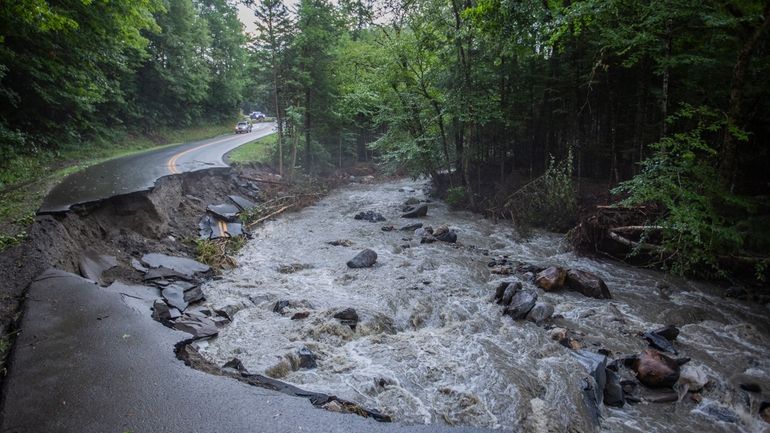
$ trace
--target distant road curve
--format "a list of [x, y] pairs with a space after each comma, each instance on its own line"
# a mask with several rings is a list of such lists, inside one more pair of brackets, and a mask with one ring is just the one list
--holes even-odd
[[210, 168], [229, 166], [224, 162], [224, 154], [244, 144], [273, 133], [275, 123], [256, 123], [251, 133], [236, 134], [152, 150], [107, 161], [70, 175], [50, 191], [38, 212], [40, 214], [66, 212], [74, 205], [95, 202], [115, 196], [151, 189], [160, 177]]

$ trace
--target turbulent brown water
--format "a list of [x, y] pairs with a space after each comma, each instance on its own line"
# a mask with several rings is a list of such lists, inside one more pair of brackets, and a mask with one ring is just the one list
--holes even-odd
[[[471, 213], [450, 211], [442, 202], [431, 202], [428, 216], [418, 221], [434, 227], [445, 223], [458, 232], [458, 246], [445, 243], [422, 244], [409, 232], [380, 230], [386, 224], [398, 228], [416, 221], [399, 218], [403, 202], [412, 196], [424, 201], [423, 182], [405, 180], [371, 185], [353, 185], [338, 190], [318, 204], [264, 225], [237, 257], [241, 266], [203, 288], [212, 307], [240, 308], [231, 325], [212, 341], [197, 344], [204, 356], [221, 365], [237, 356], [251, 373], [264, 373], [307, 389], [332, 394], [390, 414], [397, 422], [465, 425], [517, 431], [698, 432], [762, 431], [766, 426], [755, 414], [761, 397], [739, 390], [739, 382], [760, 383], [767, 401], [770, 382], [768, 308], [720, 297], [711, 287], [619, 265], [577, 256], [567, 250], [560, 236], [543, 232], [522, 241], [508, 224], [496, 224]], [[691, 365], [704, 371], [711, 381], [698, 404], [687, 395], [680, 403], [626, 405], [622, 408], [601, 407], [602, 419], [597, 429], [588, 413], [581, 388], [587, 373], [569, 349], [551, 340], [545, 327], [508, 318], [491, 299], [498, 282], [517, 278], [492, 275], [486, 263], [499, 254], [526, 263], [577, 268], [596, 273], [606, 281], [615, 299], [598, 301], [573, 292], [545, 293], [539, 289], [540, 299], [555, 305], [556, 324], [584, 334], [583, 343], [588, 350], [607, 349], [617, 356], [638, 353], [647, 345], [636, 333], [672, 323], [682, 330], [676, 344], [681, 356], [692, 357]], [[372, 269], [348, 269], [345, 263], [363, 248], [372, 248], [380, 257]], [[334, 313], [349, 306], [357, 311], [361, 321], [355, 330], [333, 318]], [[297, 369], [297, 351], [305, 345], [317, 356], [317, 369]], [[356, 213], [369, 210], [382, 213], [388, 221], [375, 223], [353, 219]], [[296, 306], [283, 315], [273, 312], [275, 302], [288, 299]], [[305, 320], [290, 320], [293, 312], [310, 311]], [[328, 241], [351, 240], [350, 247], [328, 245]], [[671, 290], [661, 296], [655, 283], [669, 284]]]

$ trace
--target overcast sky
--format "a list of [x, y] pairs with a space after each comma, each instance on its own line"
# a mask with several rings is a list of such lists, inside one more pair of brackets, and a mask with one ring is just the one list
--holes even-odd
[[237, 7], [238, 9], [238, 17], [243, 24], [247, 33], [253, 33], [256, 31], [256, 27], [254, 23], [255, 19], [253, 11], [246, 6], [241, 3], [239, 3]]

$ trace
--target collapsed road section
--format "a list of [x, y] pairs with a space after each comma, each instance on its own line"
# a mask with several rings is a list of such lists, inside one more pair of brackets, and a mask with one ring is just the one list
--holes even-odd
[[[285, 201], [275, 199], [288, 194], [285, 183], [265, 180], [265, 170], [248, 168], [216, 169], [162, 178], [151, 191], [119, 196], [73, 208], [71, 212], [39, 215], [26, 242], [4, 253], [0, 260], [0, 274], [20, 298], [26, 284], [24, 315], [15, 323], [16, 342], [6, 365], [0, 413], [0, 432], [169, 431], [217, 432], [322, 430], [327, 431], [439, 431], [438, 426], [406, 427], [393, 423], [377, 423], [386, 417], [330, 395], [303, 390], [262, 375], [250, 374], [238, 366], [218, 366], [205, 362], [187, 343], [213, 336], [232, 319], [226, 312], [209, 310], [199, 305], [205, 297], [199, 284], [214, 274], [210, 267], [192, 259], [201, 240], [224, 238], [247, 231], [238, 217], [247, 207], [275, 203], [279, 210], [287, 208]], [[331, 410], [313, 410], [313, 405]], [[361, 414], [353, 416], [332, 411]]]

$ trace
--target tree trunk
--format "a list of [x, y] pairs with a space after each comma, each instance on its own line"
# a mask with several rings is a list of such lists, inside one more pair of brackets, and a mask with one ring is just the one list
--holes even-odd
[[763, 11], [763, 20], [750, 36], [744, 42], [738, 54], [733, 70], [730, 89], [730, 96], [727, 115], [727, 125], [725, 129], [719, 170], [721, 181], [733, 191], [734, 185], [734, 177], [737, 166], [738, 141], [732, 132], [733, 128], [740, 127], [741, 114], [743, 102], [743, 90], [747, 76], [752, 55], [763, 34], [770, 26], [770, 2], [766, 2]]

